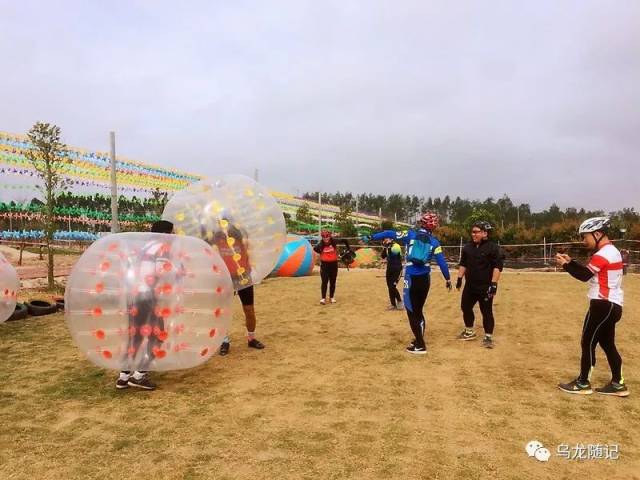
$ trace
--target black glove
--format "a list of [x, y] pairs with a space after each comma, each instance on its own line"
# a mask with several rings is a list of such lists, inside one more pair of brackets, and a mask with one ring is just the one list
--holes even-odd
[[488, 299], [492, 299], [497, 293], [498, 285], [496, 282], [492, 282], [490, 286], [487, 291], [487, 297]]
[[461, 289], [462, 285], [462, 277], [458, 277], [457, 280], [456, 285], [456, 289], [459, 290]]
[[447, 290], [451, 291], [452, 289], [452, 284], [450, 280], [446, 280], [446, 286]]

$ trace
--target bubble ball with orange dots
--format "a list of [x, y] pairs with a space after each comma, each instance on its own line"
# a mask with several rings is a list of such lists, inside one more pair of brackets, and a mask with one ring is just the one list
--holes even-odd
[[162, 218], [174, 224], [174, 232], [179, 235], [188, 235], [201, 238], [218, 251], [227, 266], [236, 291], [258, 283], [272, 271], [281, 254], [286, 238], [286, 228], [283, 214], [276, 201], [265, 188], [250, 178], [240, 175], [226, 175], [199, 182], [174, 194], [165, 207]]
[[20, 283], [15, 268], [8, 262], [4, 256], [0, 252], [0, 324], [8, 319], [9, 319], [14, 312], [17, 301], [17, 295]]
[[68, 279], [65, 295], [65, 318], [75, 342], [88, 359], [99, 366], [119, 370], [147, 370], [158, 371], [190, 368], [203, 363], [217, 351], [229, 328], [232, 316], [233, 285], [224, 262], [216, 250], [198, 238], [154, 233], [121, 233], [107, 236], [93, 243], [84, 253], [75, 265]]

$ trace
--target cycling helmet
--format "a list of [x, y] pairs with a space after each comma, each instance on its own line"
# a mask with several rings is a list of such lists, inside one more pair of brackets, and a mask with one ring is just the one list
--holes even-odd
[[438, 215], [432, 212], [426, 212], [421, 215], [420, 222], [422, 227], [428, 230], [433, 230], [439, 226], [439, 220]]
[[492, 230], [493, 229], [492, 225], [488, 222], [480, 220], [481, 221], [477, 221], [472, 225], [472, 229], [474, 227], [478, 228], [483, 231], [488, 232]]
[[610, 219], [607, 217], [593, 217], [584, 221], [579, 227], [578, 232], [581, 235], [587, 233], [593, 233], [599, 231], [606, 233], [610, 224]]

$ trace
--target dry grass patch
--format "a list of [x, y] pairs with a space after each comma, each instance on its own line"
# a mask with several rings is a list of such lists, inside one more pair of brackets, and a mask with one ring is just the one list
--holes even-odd
[[[546, 478], [639, 478], [640, 373], [636, 359], [640, 356], [640, 336], [635, 325], [640, 314], [640, 277], [625, 277], [627, 302], [617, 335], [631, 392], [628, 399], [568, 396], [555, 388], [556, 383], [577, 374], [582, 320], [587, 305], [585, 286], [563, 274], [505, 273], [496, 302], [496, 349], [481, 349], [479, 342], [459, 342], [454, 339], [462, 326], [458, 293], [447, 293], [440, 275], [435, 273], [427, 307], [427, 356], [414, 358], [403, 351], [411, 335], [403, 312], [386, 312], [386, 289], [382, 271], [339, 271], [337, 305], [319, 306], [319, 278], [270, 279], [257, 288], [258, 336], [268, 346], [262, 352], [246, 348], [240, 307], [237, 301], [230, 353], [195, 369], [154, 375], [161, 388], [153, 392], [114, 389], [115, 374], [90, 365], [72, 344], [61, 314], [0, 324], [0, 478], [39, 479], [132, 478], [142, 473], [158, 479], [329, 478], [541, 479]], [[620, 444], [620, 460], [568, 461], [554, 456], [547, 465], [526, 457], [523, 446], [535, 437], [554, 452], [558, 444]], [[606, 383], [610, 374], [601, 350], [593, 383]]]

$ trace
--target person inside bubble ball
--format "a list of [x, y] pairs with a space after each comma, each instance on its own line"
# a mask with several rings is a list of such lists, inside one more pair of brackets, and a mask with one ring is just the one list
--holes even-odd
[[[235, 279], [234, 284], [241, 286], [251, 281], [251, 266], [249, 260], [247, 235], [242, 232], [238, 226], [234, 225], [229, 217], [223, 217], [220, 223], [226, 227], [226, 232], [218, 231], [213, 235], [212, 246], [216, 246], [231, 275]], [[260, 350], [265, 348], [264, 344], [256, 338], [256, 316], [254, 302], [254, 285], [235, 290], [241, 302], [245, 319], [245, 324], [247, 332], [247, 347]], [[220, 347], [219, 354], [224, 357], [230, 350], [230, 336], [226, 335]], [[209, 238], [204, 234], [202, 238]]]
[[[168, 262], [166, 245], [163, 241], [154, 239], [146, 243], [142, 249], [138, 273], [134, 272], [135, 283], [132, 287], [136, 293], [133, 302], [128, 306], [130, 329], [128, 346], [126, 355], [131, 364], [137, 364], [138, 370], [134, 371], [121, 371], [116, 382], [116, 389], [124, 389], [130, 387], [134, 387], [146, 390], [154, 390], [157, 385], [151, 381], [146, 370], [150, 364], [162, 351], [161, 347], [166, 333], [164, 329], [164, 320], [157, 310], [158, 303], [155, 289], [158, 277], [156, 272], [162, 272], [164, 265]], [[152, 224], [151, 232], [156, 233], [173, 234], [173, 223], [161, 220]], [[140, 349], [146, 337], [146, 348]]]

